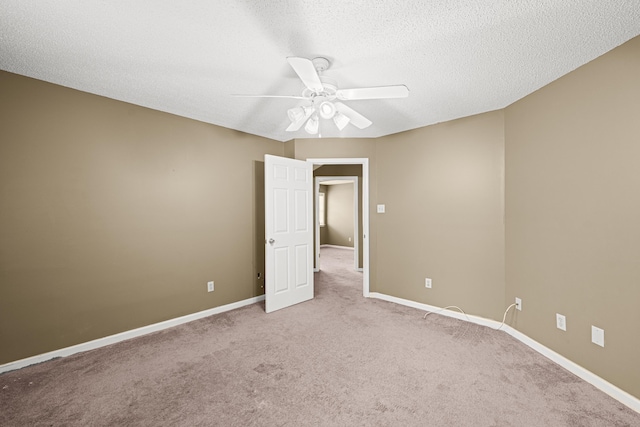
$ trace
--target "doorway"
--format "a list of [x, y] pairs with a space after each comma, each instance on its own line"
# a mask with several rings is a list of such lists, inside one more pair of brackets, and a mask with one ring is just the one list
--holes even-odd
[[[362, 218], [360, 223], [361, 227], [358, 227], [358, 233], [361, 232], [362, 238], [361, 243], [358, 244], [358, 256], [353, 257], [357, 268], [359, 263], [360, 253], [362, 254], [362, 292], [364, 297], [369, 297], [369, 280], [370, 274], [369, 270], [370, 266], [369, 257], [369, 174], [368, 159], [364, 158], [311, 158], [306, 161], [312, 163], [314, 168], [327, 165], [360, 165], [362, 173], [361, 184], [362, 191], [358, 192], [358, 196], [355, 200], [355, 202], [361, 201]], [[347, 177], [343, 176], [337, 177], [328, 177], [341, 179], [352, 178], [358, 178], [351, 176]], [[319, 239], [316, 244], [316, 254], [319, 254]], [[358, 234], [354, 234], [354, 240], [357, 240]], [[318, 216], [318, 212], [316, 212], [316, 219]], [[358, 210], [356, 207], [356, 217]], [[316, 210], [318, 205], [316, 202]]]
[[[359, 267], [360, 263], [359, 249], [360, 243], [359, 222], [359, 178], [355, 176], [315, 176], [314, 181], [315, 219], [315, 272], [319, 271], [321, 266], [320, 249], [324, 240], [328, 240], [329, 244], [346, 247], [352, 247], [354, 252], [353, 261], [355, 270], [362, 271]], [[347, 198], [338, 197], [338, 191], [343, 194], [346, 189]], [[341, 214], [336, 215], [338, 209]], [[334, 222], [334, 218], [339, 220]]]

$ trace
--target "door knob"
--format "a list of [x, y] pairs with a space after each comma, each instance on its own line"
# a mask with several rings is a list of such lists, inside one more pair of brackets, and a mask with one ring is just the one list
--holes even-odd
[[272, 244], [276, 241], [272, 238], [270, 238], [268, 242], [271, 244]]

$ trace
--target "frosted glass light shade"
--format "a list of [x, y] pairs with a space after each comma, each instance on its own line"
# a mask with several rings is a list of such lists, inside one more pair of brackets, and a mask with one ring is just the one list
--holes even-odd
[[343, 130], [350, 121], [350, 119], [345, 115], [339, 112], [335, 112], [337, 113], [333, 116], [333, 120], [335, 124], [339, 130]]
[[294, 123], [301, 119], [309, 114], [309, 110], [313, 109], [314, 108], [309, 106], [305, 106], [303, 107], [297, 107], [289, 109], [287, 112], [288, 117], [291, 122]]
[[305, 126], [305, 131], [310, 134], [314, 134], [318, 133], [319, 125], [319, 121], [318, 116], [314, 114], [307, 122]]
[[320, 112], [320, 116], [325, 119], [328, 119], [333, 118], [336, 112], [336, 108], [334, 104], [330, 102], [326, 101], [322, 103], [321, 103], [319, 107]]

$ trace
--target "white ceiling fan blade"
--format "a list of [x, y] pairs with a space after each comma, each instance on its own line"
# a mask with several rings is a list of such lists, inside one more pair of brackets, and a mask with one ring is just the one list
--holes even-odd
[[312, 61], [306, 58], [296, 57], [287, 57], [287, 60], [296, 73], [303, 82], [306, 87], [314, 92], [323, 92], [323, 85]]
[[350, 123], [359, 128], [359, 129], [363, 129], [371, 125], [372, 123], [371, 121], [354, 110], [344, 104], [340, 102], [335, 102], [334, 104], [337, 110], [338, 111], [343, 114], [350, 119]]
[[408, 97], [409, 91], [405, 85], [396, 85], [392, 86], [386, 86], [362, 88], [344, 89], [336, 91], [336, 97], [341, 100], [355, 100], [374, 99], [397, 98], [403, 98]]
[[277, 98], [298, 99], [307, 99], [301, 96], [285, 95], [253, 95], [237, 94], [233, 94], [231, 96], [238, 97], [242, 97], [263, 98]]
[[291, 123], [286, 129], [286, 131], [290, 132], [299, 130], [302, 126], [309, 118], [313, 113], [315, 110], [314, 108], [310, 108], [306, 111], [305, 115], [296, 121]]

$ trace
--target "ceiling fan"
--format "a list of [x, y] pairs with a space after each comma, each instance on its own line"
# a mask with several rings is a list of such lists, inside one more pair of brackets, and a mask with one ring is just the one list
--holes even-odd
[[409, 93], [408, 88], [404, 85], [400, 85], [343, 89], [338, 89], [336, 82], [321, 74], [330, 67], [330, 63], [328, 59], [321, 57], [310, 59], [299, 57], [287, 57], [288, 62], [301, 80], [305, 86], [301, 96], [273, 95], [236, 95], [240, 96], [302, 99], [306, 101], [305, 105], [292, 108], [287, 111], [288, 117], [291, 122], [286, 131], [297, 131], [304, 125], [305, 131], [310, 134], [317, 134], [319, 130], [319, 118], [332, 119], [338, 129], [342, 130], [350, 123], [358, 128], [363, 129], [371, 125], [371, 121], [340, 101], [376, 99], [401, 98], [407, 97]]

